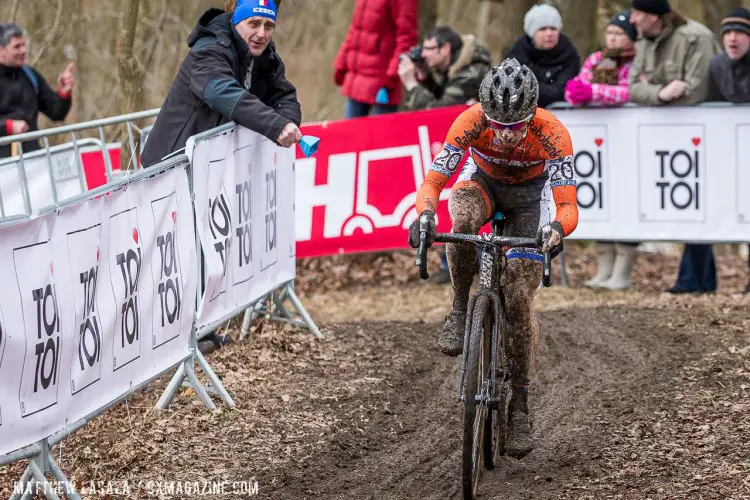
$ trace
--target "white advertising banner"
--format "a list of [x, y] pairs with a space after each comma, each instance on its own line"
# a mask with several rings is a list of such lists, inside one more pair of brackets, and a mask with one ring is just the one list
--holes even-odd
[[189, 355], [189, 339], [195, 307], [197, 262], [191, 203], [185, 169], [176, 168], [143, 181], [138, 181], [108, 195], [63, 209], [59, 212], [0, 229], [0, 275], [3, 279], [0, 300], [0, 455], [15, 450], [48, 436], [127, 394], [131, 389], [164, 371]]
[[212, 323], [245, 306], [281, 285], [294, 279], [295, 274], [294, 205], [294, 151], [290, 148], [281, 148], [260, 135], [243, 128], [235, 128], [218, 135], [199, 137], [188, 145], [187, 150], [192, 162], [197, 230], [203, 252], [204, 266], [204, 290], [198, 309], [197, 327]]
[[552, 111], [569, 128], [575, 153], [575, 168], [578, 179], [579, 226], [571, 237], [576, 239], [732, 242], [750, 241], [750, 198], [744, 194], [743, 187], [750, 186], [750, 106], [700, 107], [674, 108], [627, 108], [559, 110]]

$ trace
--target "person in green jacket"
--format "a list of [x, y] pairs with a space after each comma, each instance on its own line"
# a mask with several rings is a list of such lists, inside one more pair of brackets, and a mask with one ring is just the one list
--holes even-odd
[[688, 20], [671, 8], [667, 0], [633, 0], [631, 20], [641, 36], [636, 43], [636, 54], [629, 78], [631, 102], [648, 106], [673, 105], [693, 105], [707, 100], [709, 96], [709, 82], [708, 73], [711, 59], [719, 52], [719, 46], [712, 32], [705, 26], [692, 20]]
[[[482, 80], [491, 67], [491, 56], [489, 51], [477, 41], [473, 35], [461, 36], [448, 26], [436, 26], [426, 34], [419, 54], [421, 59], [415, 63], [409, 56], [402, 55], [398, 69], [399, 75], [407, 91], [404, 107], [410, 110], [421, 110], [476, 102]], [[447, 259], [444, 248], [441, 254], [442, 270], [432, 276], [433, 283], [446, 284], [450, 282]]]
[[[633, 0], [631, 20], [642, 37], [636, 44], [636, 57], [629, 77], [631, 101], [641, 105], [656, 106], [667, 105], [690, 106], [710, 99], [710, 82], [709, 71], [711, 60], [721, 49], [712, 32], [705, 26], [692, 20], [688, 20], [672, 9], [667, 0]], [[680, 266], [680, 271], [675, 285], [666, 291], [673, 293], [711, 293], [717, 288], [714, 258], [711, 245], [705, 244], [686, 244]], [[633, 248], [631, 260], [635, 260], [635, 248]]]
[[461, 104], [477, 100], [479, 88], [483, 78], [490, 68], [491, 58], [489, 51], [478, 42], [473, 35], [461, 36], [448, 26], [436, 26], [426, 34], [421, 48], [421, 61], [416, 63], [408, 57], [402, 56], [399, 66], [399, 75], [407, 91], [405, 107], [410, 110], [421, 110]]

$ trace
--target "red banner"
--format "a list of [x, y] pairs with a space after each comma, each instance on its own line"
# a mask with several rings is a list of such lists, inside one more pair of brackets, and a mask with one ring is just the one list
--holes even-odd
[[[387, 250], [407, 247], [408, 226], [416, 217], [416, 193], [442, 144], [452, 123], [465, 106], [455, 106], [435, 110], [392, 114], [317, 124], [309, 124], [302, 127], [303, 134], [321, 137], [318, 151], [312, 158], [304, 158], [297, 147], [296, 178], [296, 223], [297, 256], [308, 257], [357, 252]], [[440, 231], [449, 231], [450, 223], [447, 207], [448, 187], [442, 194], [437, 216]]]

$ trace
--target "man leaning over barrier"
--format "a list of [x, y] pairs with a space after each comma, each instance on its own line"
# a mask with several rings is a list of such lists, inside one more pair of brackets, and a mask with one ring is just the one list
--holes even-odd
[[276, 25], [277, 11], [274, 0], [239, 0], [233, 12], [227, 13], [215, 7], [204, 12], [188, 39], [189, 53], [185, 58], [149, 135], [142, 157], [142, 165], [148, 166], [185, 147], [187, 139], [192, 136], [231, 121], [261, 134], [285, 148], [300, 141], [301, 112], [295, 88], [285, 77], [285, 67], [271, 39]]

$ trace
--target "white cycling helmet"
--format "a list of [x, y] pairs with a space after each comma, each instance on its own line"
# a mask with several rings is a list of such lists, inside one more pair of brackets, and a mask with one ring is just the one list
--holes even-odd
[[479, 100], [486, 115], [490, 120], [504, 124], [511, 124], [529, 120], [534, 117], [537, 107], [539, 92], [538, 82], [532, 71], [527, 67], [521, 64], [514, 58], [510, 58], [503, 61], [488, 72], [482, 81], [479, 92]]

